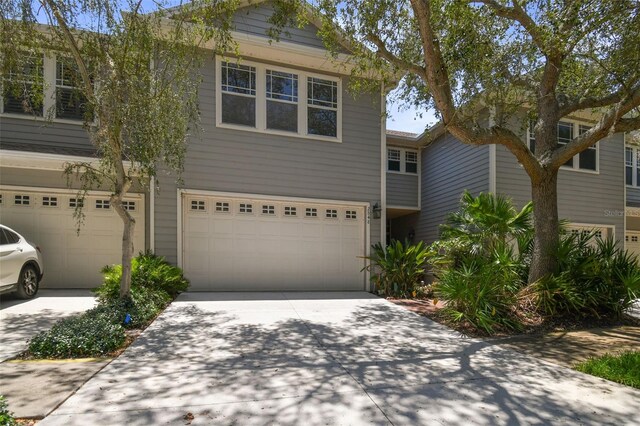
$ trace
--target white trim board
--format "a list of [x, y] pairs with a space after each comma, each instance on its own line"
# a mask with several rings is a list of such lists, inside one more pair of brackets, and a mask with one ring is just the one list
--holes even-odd
[[[2, 149], [0, 152], [0, 167], [33, 169], [48, 170], [52, 170], [56, 171], [63, 170], [66, 163], [86, 162], [96, 166], [101, 159], [93, 157], [77, 156], [46, 153], [6, 150]], [[125, 168], [131, 168], [131, 161], [123, 161]]]
[[[5, 191], [14, 191], [37, 192], [41, 192], [65, 194], [77, 194], [80, 190], [76, 189], [43, 187], [8, 185], [0, 185], [0, 190]], [[110, 196], [112, 192], [99, 190], [89, 190], [86, 195], [93, 196], [99, 195], [102, 196]], [[144, 193], [138, 193], [133, 192], [125, 194], [125, 199], [131, 198], [140, 199], [144, 197]]]

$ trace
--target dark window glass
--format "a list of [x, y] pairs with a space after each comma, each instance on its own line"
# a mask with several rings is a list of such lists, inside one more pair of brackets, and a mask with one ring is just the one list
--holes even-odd
[[625, 180], [627, 185], [632, 185], [632, 180], [633, 170], [632, 168], [627, 166], [626, 168], [625, 166]]
[[270, 129], [297, 132], [298, 130], [298, 108], [297, 104], [293, 104], [271, 101], [267, 101], [267, 128]]
[[308, 107], [308, 134], [335, 137], [337, 136], [337, 111], [334, 110], [320, 109]]
[[6, 229], [0, 229], [0, 237], [3, 239], [0, 242], [1, 245], [15, 244], [19, 242], [20, 239], [18, 235]]
[[256, 119], [256, 99], [252, 97], [238, 96], [222, 93], [222, 122], [225, 123], [235, 124], [255, 127]]
[[405, 172], [408, 173], [416, 174], [417, 172], [417, 163], [413, 163], [407, 162], [405, 165]]
[[579, 160], [580, 169], [592, 170], [595, 171], [596, 169], [596, 158], [597, 150], [594, 148], [589, 148], [579, 154]]
[[226, 92], [243, 94], [255, 96], [256, 92], [256, 69], [254, 67], [226, 62], [223, 62], [221, 69], [221, 80], [222, 90]]

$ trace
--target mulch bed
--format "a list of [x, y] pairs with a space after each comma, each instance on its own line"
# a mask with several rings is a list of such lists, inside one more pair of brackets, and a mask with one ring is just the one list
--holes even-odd
[[583, 330], [597, 328], [624, 326], [640, 326], [640, 320], [626, 315], [619, 319], [603, 318], [573, 318], [547, 319], [531, 314], [518, 318], [524, 327], [520, 330], [510, 330], [504, 329], [498, 330], [490, 336], [485, 332], [477, 329], [467, 322], [454, 322], [446, 315], [443, 309], [446, 305], [441, 301], [437, 301], [434, 305], [434, 299], [427, 298], [423, 299], [407, 299], [387, 298], [389, 301], [444, 325], [470, 337], [501, 337], [521, 335], [542, 334], [559, 331]]

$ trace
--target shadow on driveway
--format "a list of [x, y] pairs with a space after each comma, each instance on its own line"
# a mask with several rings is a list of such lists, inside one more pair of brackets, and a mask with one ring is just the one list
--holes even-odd
[[184, 294], [165, 311], [121, 357], [111, 363], [50, 416], [41, 425], [100, 424], [163, 424], [168, 423], [221, 424], [388, 424], [632, 424], [640, 422], [640, 395], [639, 391], [530, 358], [483, 341], [464, 338], [445, 327], [368, 294], [274, 293], [264, 294]]

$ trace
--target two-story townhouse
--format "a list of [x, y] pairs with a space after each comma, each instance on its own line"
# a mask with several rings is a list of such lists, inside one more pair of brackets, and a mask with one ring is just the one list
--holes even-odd
[[625, 185], [625, 198], [626, 202], [625, 209], [625, 247], [631, 252], [640, 255], [640, 151], [637, 143], [639, 135], [637, 131], [636, 133], [625, 135], [625, 152], [624, 163]]
[[[465, 189], [476, 195], [481, 192], [490, 192], [509, 196], [519, 208], [531, 200], [531, 190], [529, 178], [515, 158], [505, 147], [496, 145], [478, 146], [465, 145], [444, 130], [442, 126], [436, 125], [415, 139], [420, 153], [420, 211], [389, 220], [390, 237], [398, 239], [411, 237], [431, 243], [439, 237], [439, 225], [444, 222], [448, 214], [458, 209], [461, 194]], [[623, 243], [625, 232], [625, 215], [624, 174], [620, 163], [625, 154], [623, 134], [615, 134], [601, 141], [594, 147], [578, 155], [560, 169], [558, 187], [559, 217], [568, 221], [568, 228], [576, 232], [596, 229], [604, 237], [612, 237]], [[558, 143], [566, 142], [593, 124], [593, 117], [574, 116], [561, 121], [558, 127]], [[535, 149], [535, 143], [530, 132], [514, 121], [513, 127], [529, 145], [531, 149]], [[396, 153], [388, 152], [387, 159]], [[393, 165], [389, 161], [388, 170]]]
[[[354, 96], [348, 92], [350, 68], [347, 51], [332, 60], [313, 26], [285, 28], [280, 40], [274, 43], [266, 36], [273, 8], [268, 2], [254, 3], [235, 13], [233, 35], [238, 44], [239, 57], [209, 54], [201, 71], [203, 80], [199, 100], [202, 134], [189, 140], [181, 181], [166, 173], [156, 176], [160, 186], [148, 193], [132, 194], [131, 201], [138, 216], [136, 250], [150, 249], [183, 267], [193, 290], [364, 290], [370, 287], [363, 265], [370, 246], [384, 237], [384, 222], [378, 213], [384, 204], [384, 104], [384, 92]], [[119, 261], [121, 223], [98, 189], [88, 199], [86, 224], [77, 238], [71, 213], [76, 194], [67, 188], [60, 171], [64, 161], [94, 154], [80, 122], [56, 116], [50, 123], [6, 108], [11, 102], [4, 100], [5, 109], [0, 116], [2, 221], [43, 246], [47, 270], [60, 262], [60, 273], [46, 275], [43, 284], [48, 287], [90, 287], [99, 284], [98, 270], [102, 265]], [[44, 55], [44, 75], [56, 83], [56, 61]], [[46, 99], [55, 104], [56, 86], [52, 84]]]

